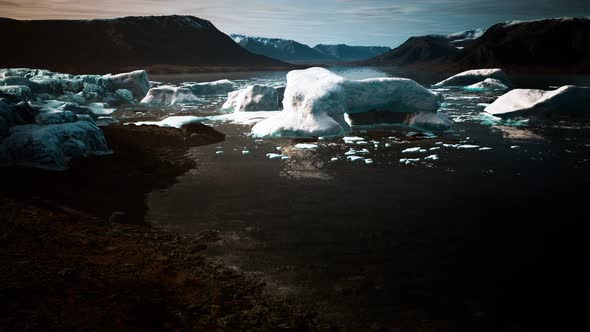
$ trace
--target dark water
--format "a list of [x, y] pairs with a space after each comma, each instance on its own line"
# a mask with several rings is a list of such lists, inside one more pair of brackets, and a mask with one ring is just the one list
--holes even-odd
[[[192, 149], [190, 155], [200, 164], [169, 189], [149, 194], [150, 222], [185, 232], [218, 231], [221, 239], [209, 246], [208, 252], [224, 263], [266, 280], [271, 291], [303, 303], [340, 328], [354, 330], [443, 331], [567, 331], [580, 323], [585, 315], [588, 273], [587, 255], [590, 148], [590, 124], [585, 122], [503, 123], [481, 117], [482, 105], [493, 101], [500, 94], [439, 91], [447, 96], [443, 111], [456, 121], [453, 131], [434, 138], [418, 138], [402, 128], [357, 129], [349, 135], [362, 137], [367, 144], [345, 143], [340, 137], [316, 141], [317, 149], [297, 149], [289, 139], [255, 140], [247, 135], [249, 126], [211, 123], [228, 137], [224, 143]], [[226, 78], [281, 85], [284, 73], [238, 73], [236, 77], [203, 75], [155, 78], [168, 82], [199, 81]], [[568, 83], [568, 77], [536, 79], [528, 78], [514, 79], [524, 87], [543, 87]], [[345, 151], [366, 148], [373, 163], [346, 161]], [[370, 68], [343, 74], [355, 78], [384, 75]], [[277, 146], [289, 160], [269, 160], [266, 153], [278, 153]], [[427, 152], [401, 153], [410, 147], [422, 147]], [[588, 77], [570, 77], [571, 83], [590, 82]], [[421, 158], [408, 164], [399, 161], [403, 158]], [[462, 149], [456, 146], [467, 144], [479, 147]], [[197, 115], [202, 108], [183, 111]], [[423, 159], [435, 153], [439, 160]]]

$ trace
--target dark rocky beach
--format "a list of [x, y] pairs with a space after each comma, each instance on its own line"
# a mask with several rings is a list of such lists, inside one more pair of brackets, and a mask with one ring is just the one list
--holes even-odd
[[1, 256], [1, 278], [0, 301], [3, 312], [0, 329], [13, 331], [64, 330], [195, 330], [312, 330], [316, 323], [313, 315], [267, 292], [263, 283], [219, 264], [204, 255], [203, 250], [219, 236], [214, 231], [192, 235], [181, 235], [152, 227], [144, 222], [145, 208], [144, 195], [154, 189], [170, 186], [179, 175], [196, 166], [194, 161], [184, 157], [188, 148], [222, 141], [224, 135], [204, 125], [194, 124], [179, 129], [144, 126], [111, 126], [103, 128], [113, 155], [75, 161], [68, 172], [55, 172], [26, 169], [4, 169], [2, 174], [3, 184], [0, 197]]

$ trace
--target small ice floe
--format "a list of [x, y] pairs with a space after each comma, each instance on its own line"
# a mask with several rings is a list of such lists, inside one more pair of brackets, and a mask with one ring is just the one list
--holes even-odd
[[443, 142], [442, 146], [444, 147], [451, 148], [456, 148], [461, 144], [445, 144]]
[[333, 157], [329, 160], [332, 162], [338, 161], [340, 159], [337, 157]]
[[356, 150], [353, 148], [350, 149], [350, 150], [345, 153], [345, 155], [349, 155], [364, 154], [368, 154], [371, 152], [368, 149]]
[[277, 147], [276, 148], [277, 151], [282, 151], [283, 148], [279, 146]]
[[216, 151], [215, 153], [218, 155], [220, 155], [224, 154], [224, 151]]
[[244, 154], [250, 154], [250, 151], [246, 150], [243, 150], [242, 153], [242, 154], [246, 155]]
[[439, 157], [435, 154], [431, 154], [433, 155], [430, 155], [424, 158], [424, 160], [432, 160], [434, 161], [439, 159]]
[[281, 154], [271, 153], [267, 153], [266, 156], [267, 158], [272, 160], [275, 159], [281, 159], [285, 156]]
[[369, 158], [364, 160], [366, 164], [373, 164], [373, 160]]
[[350, 144], [354, 143], [358, 141], [364, 141], [364, 138], [356, 136], [347, 136], [342, 138], [343, 140], [346, 144]]
[[482, 147], [478, 149], [480, 150], [478, 151], [485, 151], [493, 149], [490, 147]]
[[317, 144], [305, 143], [300, 143], [295, 145], [295, 148], [300, 149], [315, 149], [319, 146]]
[[440, 147], [433, 147], [428, 150], [431, 150], [429, 151], [440, 150]]
[[516, 145], [514, 145], [509, 148], [513, 149], [517, 149], [521, 147], [517, 145]]
[[409, 148], [402, 150], [402, 153], [410, 153], [425, 152], [428, 150], [424, 149], [420, 148], [422, 147], [411, 147], [413, 148]]
[[419, 159], [421, 158], [403, 158], [399, 160], [399, 162], [407, 165], [410, 164], [415, 163], [421, 160]]
[[347, 156], [347, 160], [354, 162], [362, 161], [366, 158], [360, 156], [350, 155], [352, 156]]
[[479, 145], [467, 144], [462, 144], [455, 147], [458, 149], [473, 149], [481, 147]]
[[385, 143], [385, 147], [391, 147], [392, 146], [391, 143]]

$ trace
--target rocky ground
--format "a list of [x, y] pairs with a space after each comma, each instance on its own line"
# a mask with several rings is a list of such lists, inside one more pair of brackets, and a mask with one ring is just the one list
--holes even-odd
[[179, 235], [154, 228], [142, 223], [145, 210], [144, 195], [151, 190], [170, 186], [178, 176], [196, 165], [183, 156], [189, 147], [223, 140], [223, 135], [206, 126], [196, 124], [180, 129], [149, 127], [111, 126], [104, 130], [114, 155], [75, 162], [69, 171], [60, 173], [19, 169], [4, 169], [0, 199], [0, 303], [3, 314], [0, 320], [0, 330], [126, 330], [310, 330], [318, 327], [315, 316], [282, 299], [269, 294], [263, 284], [216, 263], [201, 253], [209, 243], [216, 241], [218, 236], [214, 231], [191, 236]]

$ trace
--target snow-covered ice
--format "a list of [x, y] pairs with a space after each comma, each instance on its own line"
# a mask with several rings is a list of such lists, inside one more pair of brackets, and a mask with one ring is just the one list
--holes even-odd
[[323, 68], [316, 67], [304, 70], [295, 70], [287, 73], [287, 85], [283, 102], [283, 111], [272, 117], [259, 123], [252, 128], [252, 134], [258, 137], [271, 137], [326, 136], [341, 135], [350, 130], [350, 125], [345, 118], [345, 114], [368, 112], [378, 110], [385, 110], [395, 112], [437, 112], [441, 101], [441, 97], [411, 80], [402, 78], [378, 78], [362, 80], [349, 80]]
[[319, 146], [317, 144], [305, 143], [300, 143], [295, 145], [295, 148], [300, 149], [315, 149]]

